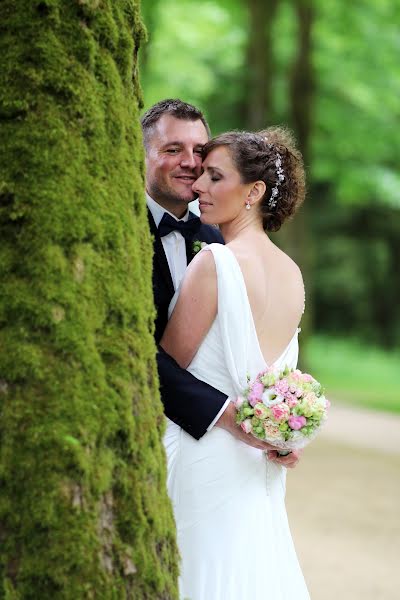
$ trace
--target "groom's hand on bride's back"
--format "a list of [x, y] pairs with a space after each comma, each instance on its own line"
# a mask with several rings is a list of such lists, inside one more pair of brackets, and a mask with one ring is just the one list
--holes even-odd
[[253, 447], [266, 451], [275, 449], [273, 446], [256, 438], [252, 435], [244, 432], [241, 427], [236, 424], [236, 414], [237, 412], [233, 402], [230, 402], [225, 410], [215, 425], [226, 430], [239, 440]]

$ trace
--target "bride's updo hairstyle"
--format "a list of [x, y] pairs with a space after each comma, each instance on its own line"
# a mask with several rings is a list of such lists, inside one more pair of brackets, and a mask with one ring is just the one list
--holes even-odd
[[266, 184], [266, 190], [260, 204], [261, 214], [265, 231], [278, 231], [286, 219], [292, 216], [303, 201], [305, 196], [305, 176], [302, 156], [296, 145], [293, 135], [288, 129], [281, 127], [272, 127], [256, 133], [246, 132], [228, 132], [215, 137], [206, 144], [203, 149], [203, 161], [213, 149], [224, 145], [230, 152], [233, 162], [241, 177], [241, 181], [246, 184], [261, 180]]

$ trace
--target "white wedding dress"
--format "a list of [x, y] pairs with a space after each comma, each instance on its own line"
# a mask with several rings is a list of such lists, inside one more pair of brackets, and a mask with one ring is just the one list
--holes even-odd
[[[181, 561], [180, 600], [309, 600], [309, 596], [293, 545], [285, 508], [285, 469], [269, 461], [264, 452], [246, 445], [221, 428], [215, 426], [198, 441], [168, 419], [164, 441], [168, 463], [168, 491], [173, 504]], [[258, 341], [241, 269], [232, 251], [222, 244], [211, 244], [201, 251], [212, 251], [215, 260], [218, 283], [218, 314], [188, 369], [195, 376], [230, 396], [238, 396], [246, 386], [247, 374], [253, 379], [266, 365]], [[298, 355], [297, 330], [290, 343], [274, 365], [296, 367]], [[176, 301], [177, 293], [171, 304], [170, 312]]]

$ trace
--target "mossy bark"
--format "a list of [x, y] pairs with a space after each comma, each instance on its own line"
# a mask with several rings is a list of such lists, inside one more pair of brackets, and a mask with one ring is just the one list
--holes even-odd
[[0, 598], [8, 599], [177, 599], [177, 556], [173, 518], [165, 487], [165, 459], [162, 447], [163, 415], [158, 393], [152, 333], [154, 312], [151, 287], [151, 244], [144, 205], [142, 144], [138, 119], [139, 89], [137, 77], [137, 53], [143, 33], [137, 0], [1, 0], [0, 32], [0, 412]]

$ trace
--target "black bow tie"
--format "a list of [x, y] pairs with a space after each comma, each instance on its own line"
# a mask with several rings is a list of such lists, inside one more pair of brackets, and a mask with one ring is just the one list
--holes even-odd
[[179, 231], [185, 239], [190, 241], [200, 228], [201, 222], [199, 217], [188, 218], [188, 221], [177, 220], [167, 213], [164, 213], [162, 218], [158, 226], [158, 230], [160, 237], [166, 236], [172, 231]]

